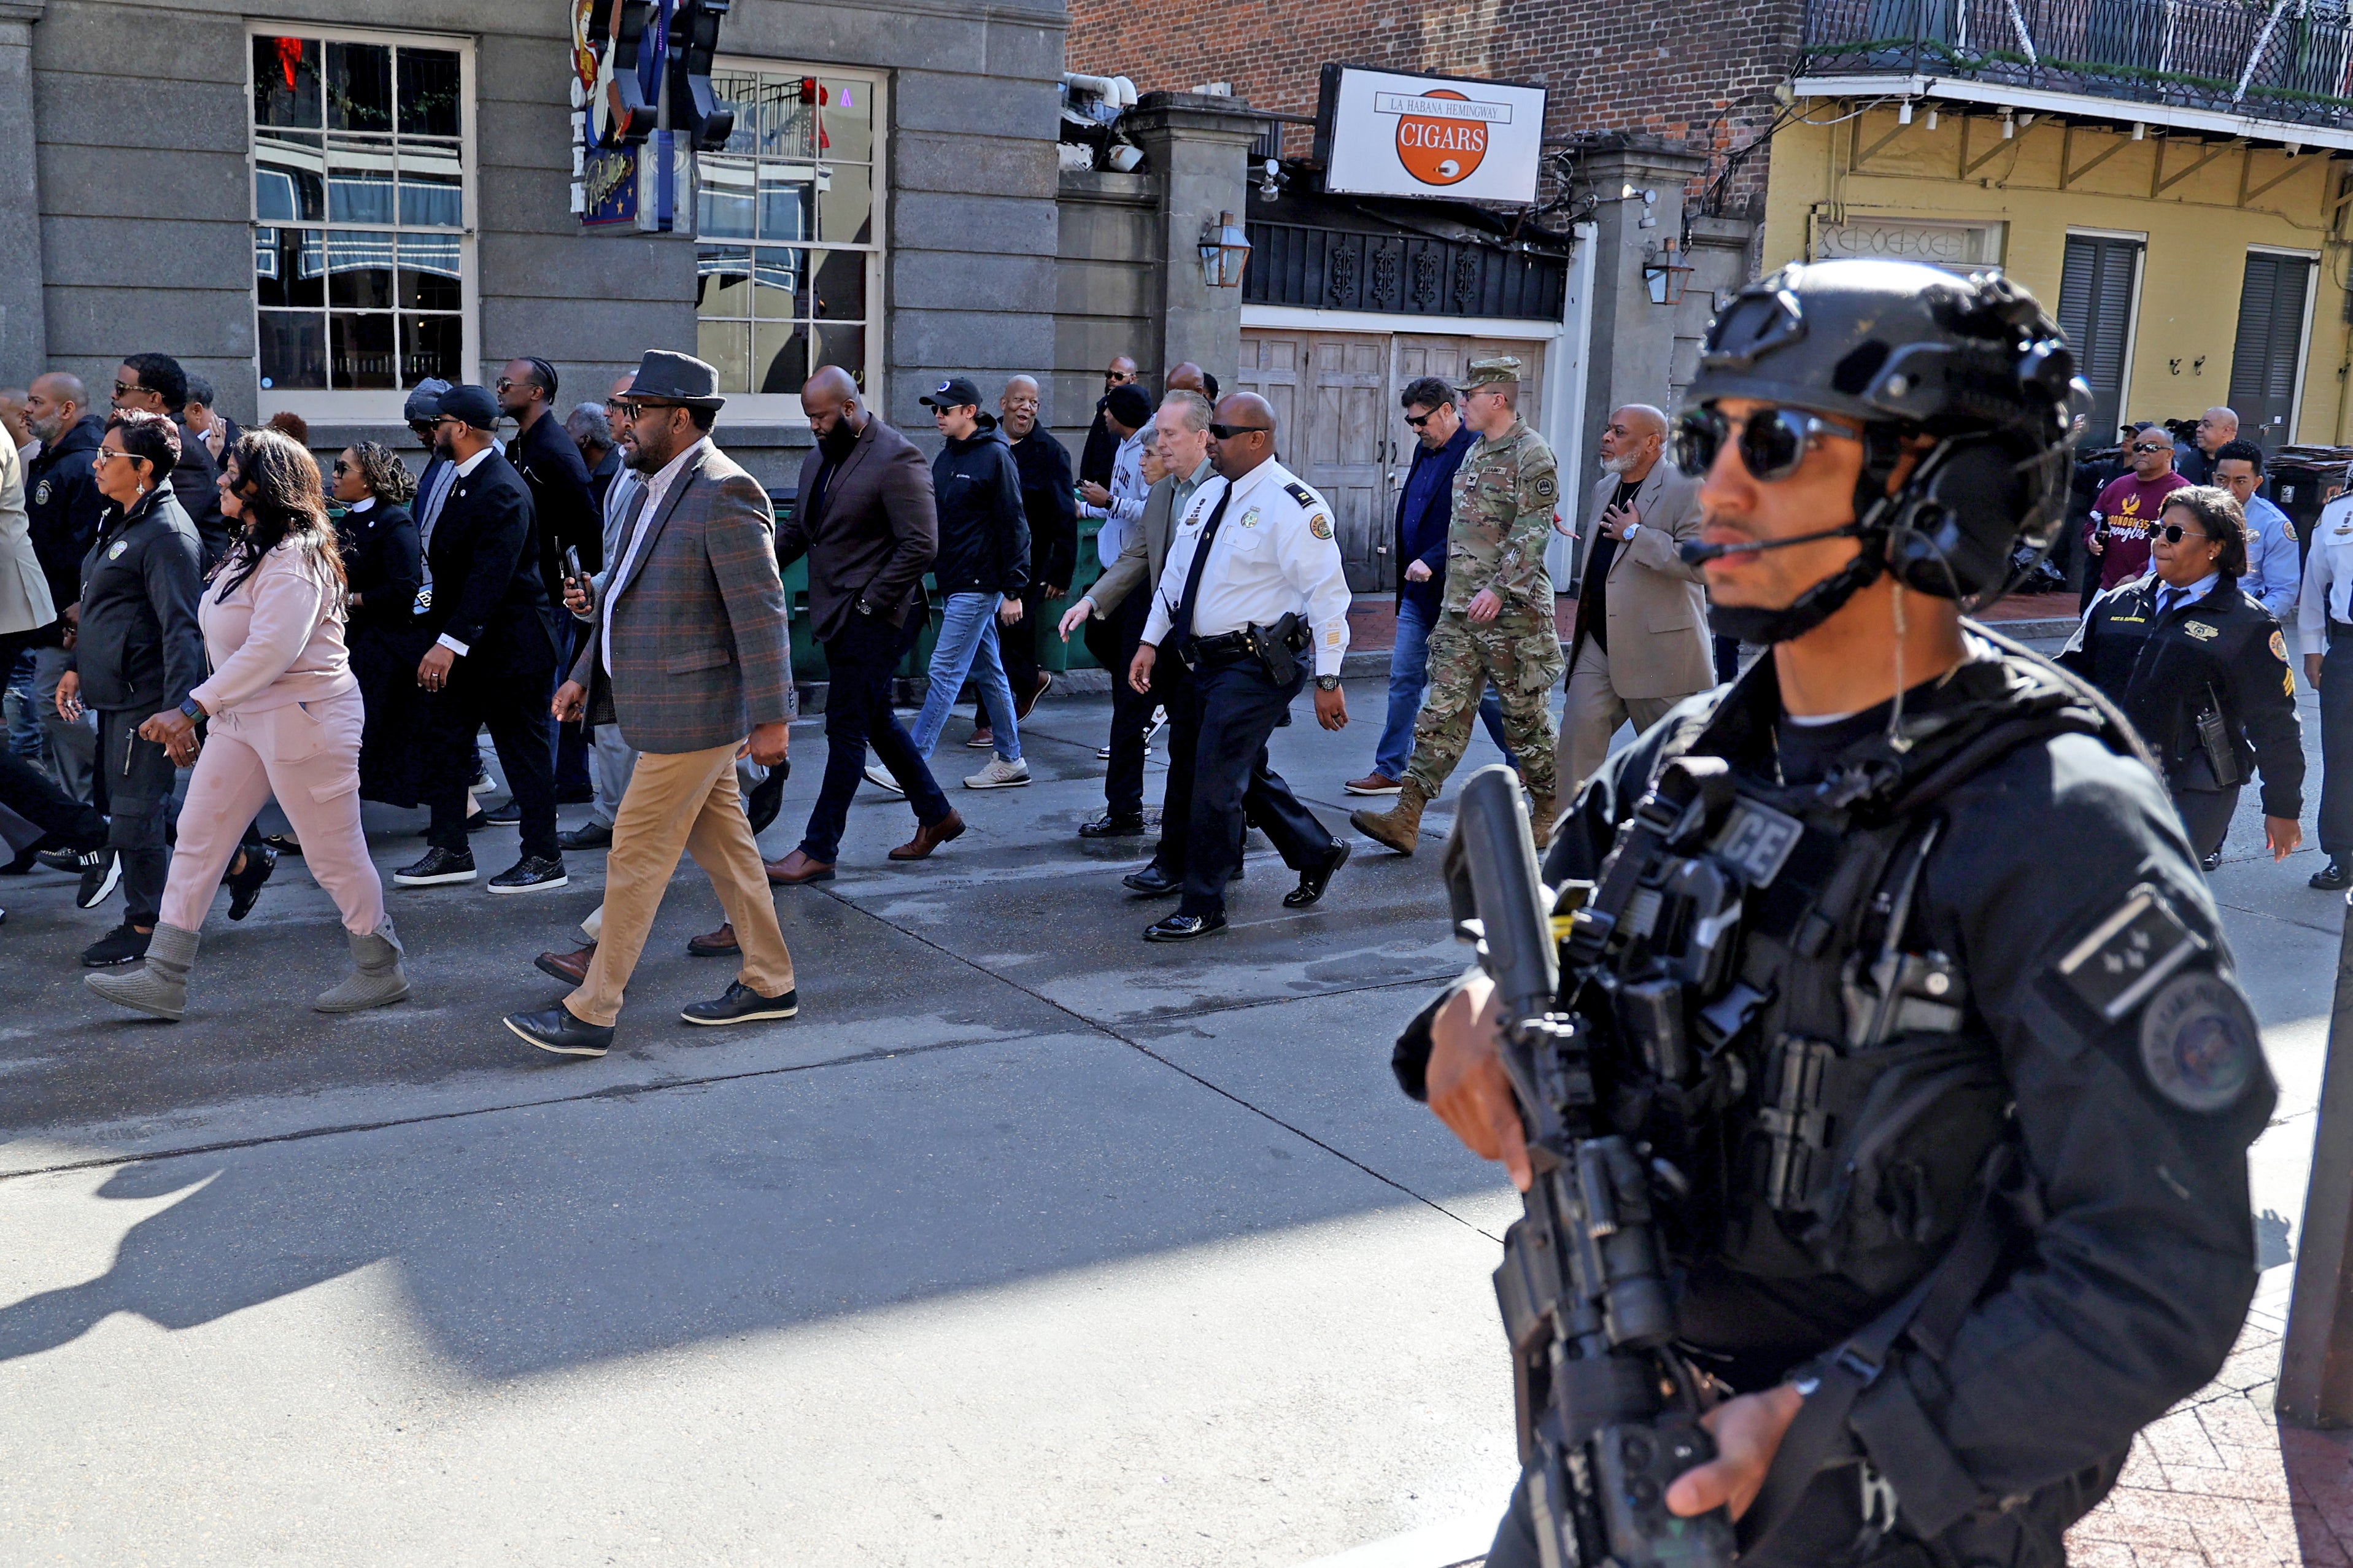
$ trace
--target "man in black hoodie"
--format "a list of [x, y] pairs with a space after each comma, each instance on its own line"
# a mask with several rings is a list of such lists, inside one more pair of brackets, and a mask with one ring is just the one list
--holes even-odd
[[51, 372], [34, 379], [26, 404], [27, 426], [42, 445], [37, 458], [26, 466], [26, 492], [30, 538], [61, 618], [52, 636], [36, 638], [34, 697], [59, 786], [77, 802], [91, 803], [98, 735], [94, 720], [67, 720], [56, 706], [56, 691], [61, 674], [73, 667], [70, 647], [78, 617], [82, 561], [94, 542], [109, 501], [98, 489], [92, 455], [100, 447], [104, 421], [90, 410], [84, 383], [69, 373]]
[[[912, 737], [917, 754], [929, 759], [967, 673], [977, 686], [992, 728], [995, 755], [983, 771], [964, 780], [968, 788], [1026, 786], [1030, 777], [1021, 753], [1012, 693], [998, 654], [997, 623], [1024, 630], [1022, 592], [1029, 580], [1030, 543], [1018, 468], [994, 417], [980, 413], [978, 388], [967, 378], [955, 376], [924, 398], [945, 441], [932, 468], [940, 545], [932, 570], [945, 602], [942, 628], [932, 656], [926, 700]], [[895, 789], [886, 770], [869, 768], [870, 781]]]
[[1015, 697], [1016, 718], [1022, 719], [1051, 685], [1051, 675], [1038, 667], [1039, 622], [1050, 631], [1052, 617], [1044, 613], [1047, 601], [1068, 595], [1075, 564], [1077, 515], [1071, 459], [1060, 441], [1039, 425], [1040, 390], [1035, 378], [1019, 374], [1008, 381], [1000, 399], [1001, 428], [1016, 461], [1030, 541], [1030, 577], [1022, 595], [1023, 622], [1000, 637], [1001, 661]]

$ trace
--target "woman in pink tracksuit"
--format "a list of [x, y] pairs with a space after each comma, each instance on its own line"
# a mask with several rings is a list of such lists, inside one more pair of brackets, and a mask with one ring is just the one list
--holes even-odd
[[[238, 504], [245, 527], [206, 584], [198, 612], [212, 674], [180, 709], [155, 714], [139, 733], [165, 746], [176, 763], [195, 763], [157, 926], [142, 970], [88, 975], [90, 989], [121, 1005], [175, 1022], [183, 1016], [200, 926], [246, 825], [273, 794], [296, 831], [310, 871], [335, 900], [348, 934], [356, 972], [313, 1004], [323, 1012], [354, 1011], [398, 1001], [409, 994], [400, 944], [385, 912], [380, 879], [365, 847], [357, 791], [363, 704], [343, 642], [343, 574], [314, 458], [281, 433], [264, 428], [243, 435], [225, 468], [224, 488]], [[199, 750], [196, 721], [202, 718], [208, 732]]]

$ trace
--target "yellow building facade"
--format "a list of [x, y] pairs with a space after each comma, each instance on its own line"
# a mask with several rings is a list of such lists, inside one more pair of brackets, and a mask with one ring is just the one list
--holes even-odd
[[2232, 405], [2265, 444], [2348, 442], [2348, 297], [2347, 214], [2353, 168], [2342, 153], [2165, 130], [2003, 112], [1983, 104], [1804, 98], [1773, 140], [1762, 261], [1767, 270], [1788, 260], [1885, 255], [1965, 268], [1998, 263], [2062, 317], [2102, 396], [2091, 439], [2114, 440], [2097, 419], [2191, 419], [2209, 405]]

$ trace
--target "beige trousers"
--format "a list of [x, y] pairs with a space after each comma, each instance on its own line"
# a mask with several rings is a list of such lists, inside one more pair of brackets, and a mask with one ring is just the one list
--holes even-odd
[[685, 754], [641, 752], [616, 816], [599, 937], [585, 984], [565, 1000], [571, 1012], [585, 1022], [609, 1027], [618, 1016], [627, 983], [641, 953], [651, 923], [683, 849], [704, 870], [734, 928], [742, 952], [738, 980], [764, 996], [776, 996], [795, 988], [795, 976], [761, 858], [742, 805], [733, 763], [739, 742]]
[[1560, 771], [1564, 804], [1572, 799], [1609, 755], [1611, 740], [1621, 724], [1630, 719], [1638, 734], [1646, 731], [1673, 707], [1680, 698], [1621, 698], [1611, 682], [1608, 653], [1588, 637], [1581, 640], [1573, 654], [1561, 726], [1561, 746], [1566, 763]]

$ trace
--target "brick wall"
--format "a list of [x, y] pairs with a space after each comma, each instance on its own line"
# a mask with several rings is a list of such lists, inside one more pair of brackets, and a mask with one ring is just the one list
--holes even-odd
[[[1787, 79], [1799, 38], [1802, 0], [1758, 0], [1738, 6], [1717, 0], [1678, 0], [1636, 8], [1549, 0], [1467, 0], [1448, 8], [1409, 6], [1397, 0], [1070, 0], [1069, 69], [1132, 78], [1141, 91], [1224, 80], [1253, 106], [1304, 114], [1314, 111], [1319, 66], [1327, 61], [1545, 83], [1551, 89], [1548, 137], [1566, 139], [1587, 132], [1633, 131], [1678, 141], [1715, 155], [1702, 187], [1716, 185], [1734, 151], [1751, 143], [1775, 122], [1772, 88]], [[1758, 145], [1722, 184], [1721, 213], [1760, 216], [1769, 149]], [[1306, 128], [1293, 127], [1285, 146], [1292, 156], [1308, 152]]]

